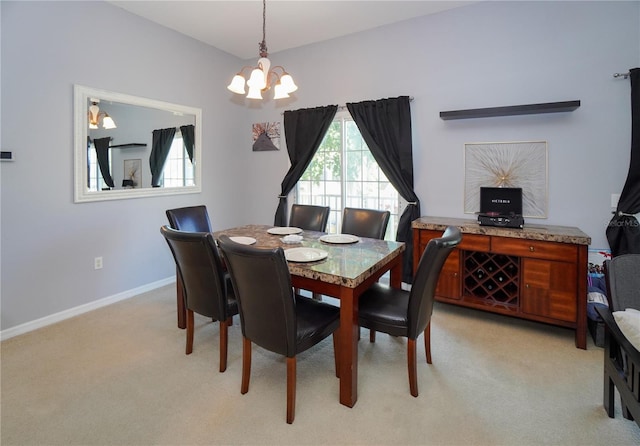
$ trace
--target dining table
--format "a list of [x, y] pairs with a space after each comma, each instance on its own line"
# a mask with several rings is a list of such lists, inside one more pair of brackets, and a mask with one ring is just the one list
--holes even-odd
[[[390, 272], [389, 283], [391, 287], [400, 288], [402, 279], [402, 259], [405, 248], [404, 242], [389, 241], [303, 230], [297, 228], [277, 227], [266, 225], [246, 225], [213, 232], [216, 241], [224, 234], [235, 240], [259, 248], [283, 248], [287, 258], [293, 287], [311, 292], [340, 299], [340, 324], [337, 349], [340, 385], [339, 399], [341, 404], [352, 408], [357, 403], [358, 354], [359, 327], [358, 320], [358, 297], [386, 273]], [[289, 243], [284, 239], [293, 231], [302, 238], [297, 243]], [[306, 258], [303, 254], [308, 252], [322, 253], [318, 260], [313, 256]], [[287, 257], [287, 250], [295, 249]]]

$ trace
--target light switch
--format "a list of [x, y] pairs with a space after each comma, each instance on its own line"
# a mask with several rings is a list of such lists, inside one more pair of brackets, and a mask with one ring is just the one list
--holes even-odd
[[613, 208], [617, 208], [618, 203], [620, 196], [620, 194], [614, 194], [616, 193], [612, 194], [611, 195], [611, 207]]

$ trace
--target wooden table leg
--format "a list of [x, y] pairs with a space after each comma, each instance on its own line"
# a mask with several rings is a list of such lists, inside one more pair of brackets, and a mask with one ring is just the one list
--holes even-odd
[[186, 310], [184, 300], [183, 290], [183, 286], [182, 281], [179, 274], [176, 269], [176, 282], [177, 316], [177, 322], [178, 328], [182, 329], [186, 329]]
[[403, 264], [402, 263], [403, 256], [399, 256], [399, 260], [396, 261], [395, 265], [391, 268], [390, 273], [390, 285], [392, 288], [401, 289], [402, 283]]
[[358, 300], [354, 293], [353, 289], [342, 287], [340, 293], [340, 325], [339, 348], [340, 380], [340, 403], [349, 407], [353, 407], [357, 400], [358, 351], [358, 338], [357, 333], [359, 328], [358, 323]]

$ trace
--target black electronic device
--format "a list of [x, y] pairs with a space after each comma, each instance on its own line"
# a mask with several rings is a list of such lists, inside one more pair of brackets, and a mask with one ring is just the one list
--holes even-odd
[[480, 187], [480, 213], [483, 214], [516, 215], [522, 215], [522, 188], [495, 187]]
[[522, 188], [494, 187], [480, 187], [480, 212], [478, 216], [478, 224], [485, 226], [491, 226], [511, 228], [523, 228], [524, 224], [524, 220], [522, 216]]
[[512, 215], [488, 214], [478, 214], [478, 224], [482, 226], [490, 226], [510, 228], [517, 228], [522, 229], [524, 226], [524, 220], [522, 215], [510, 214]]

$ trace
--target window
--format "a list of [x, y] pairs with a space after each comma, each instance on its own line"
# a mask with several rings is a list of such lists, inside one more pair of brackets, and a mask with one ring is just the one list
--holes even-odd
[[[88, 160], [89, 168], [88, 166], [89, 189], [91, 191], [99, 191], [109, 187], [107, 185], [104, 180], [98, 164], [97, 155], [95, 148], [92, 142], [88, 149]], [[111, 164], [112, 160], [109, 153], [109, 171], [112, 172], [112, 166]]]
[[348, 207], [389, 210], [391, 214], [385, 239], [394, 240], [397, 229], [400, 205], [400, 196], [379, 167], [351, 117], [346, 113], [339, 113], [329, 128], [316, 154], [296, 186], [296, 203], [329, 206], [331, 210], [327, 230], [332, 234], [340, 231], [343, 208]]
[[176, 134], [173, 140], [163, 171], [163, 187], [169, 187], [194, 186], [194, 169], [183, 142], [182, 135]]

